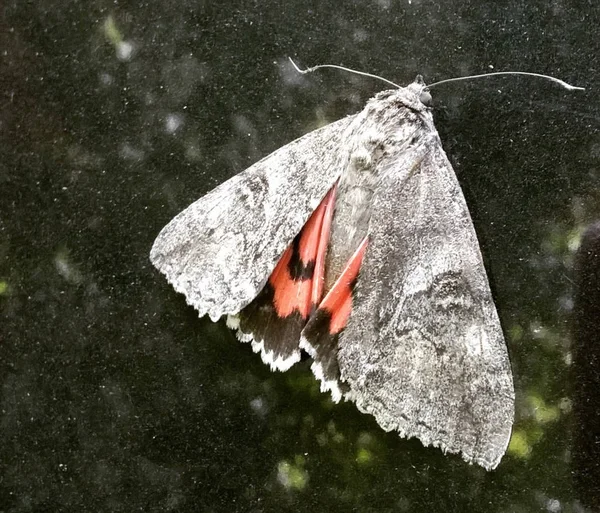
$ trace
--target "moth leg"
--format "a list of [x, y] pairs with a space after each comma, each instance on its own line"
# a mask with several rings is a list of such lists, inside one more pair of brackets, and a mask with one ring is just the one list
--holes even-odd
[[335, 403], [341, 399], [344, 388], [339, 379], [340, 375], [337, 358], [339, 335], [346, 325], [351, 314], [353, 291], [368, 242], [369, 238], [365, 237], [346, 265], [341, 274], [309, 320], [302, 332], [300, 347], [305, 350], [313, 357], [314, 361], [311, 367], [314, 374], [321, 382], [321, 392], [331, 391], [332, 397]]
[[253, 350], [260, 353], [264, 362], [270, 365], [271, 369], [284, 371], [300, 360], [301, 352], [299, 347], [300, 335], [310, 316], [320, 302], [323, 292], [325, 257], [328, 244], [335, 202], [336, 186], [333, 186], [282, 256], [263, 289], [254, 300], [235, 317], [228, 320], [228, 325], [238, 330], [238, 338], [243, 341], [251, 342]]

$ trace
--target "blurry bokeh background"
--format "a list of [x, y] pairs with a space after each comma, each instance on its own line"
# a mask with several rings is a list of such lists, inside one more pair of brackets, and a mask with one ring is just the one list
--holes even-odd
[[[599, 508], [600, 458], [600, 358], [597, 341], [599, 229], [588, 231], [586, 250], [576, 259], [584, 229], [600, 217], [599, 9], [593, 1], [492, 1], [359, 0], [343, 2], [239, 1], [4, 0], [0, 12], [0, 511], [363, 512], [583, 512]], [[196, 198], [272, 151], [312, 129], [358, 111], [384, 83], [328, 69], [302, 77], [286, 61], [290, 55], [304, 67], [322, 63], [342, 64], [407, 84], [420, 72], [427, 82], [490, 71], [521, 70], [548, 73], [588, 89], [571, 93], [546, 80], [510, 77], [443, 85], [433, 90], [436, 125], [462, 186], [477, 230], [512, 361], [517, 395], [517, 417], [509, 450], [498, 469], [491, 473], [384, 431], [350, 404], [335, 405], [319, 390], [306, 361], [286, 373], [274, 374], [222, 324], [200, 318], [149, 264], [148, 252], [161, 227]]]

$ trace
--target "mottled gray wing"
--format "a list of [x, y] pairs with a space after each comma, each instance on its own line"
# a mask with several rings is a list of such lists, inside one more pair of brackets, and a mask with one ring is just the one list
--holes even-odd
[[184, 294], [188, 303], [194, 306], [201, 316], [207, 313], [214, 321], [224, 314], [236, 313], [250, 302], [263, 287], [280, 256], [299, 231], [345, 167], [348, 156], [343, 144], [344, 131], [353, 120], [351, 116], [309, 133], [283, 147], [219, 186], [198, 200], [174, 218], [161, 232], [154, 243], [150, 256], [152, 263], [162, 272], [177, 291]]
[[446, 452], [461, 453], [464, 459], [490, 469], [497, 466], [508, 445], [514, 414], [514, 395], [510, 365], [500, 323], [493, 303], [474, 228], [461, 189], [435, 132], [422, 138], [420, 143], [403, 151], [402, 155], [390, 155], [383, 164], [381, 181], [375, 193], [369, 231], [369, 243], [356, 288], [355, 302], [349, 322], [340, 339], [339, 358], [341, 377], [350, 387], [349, 396], [361, 411], [373, 414], [384, 429], [399, 431], [402, 436], [419, 438], [424, 445], [440, 446]]

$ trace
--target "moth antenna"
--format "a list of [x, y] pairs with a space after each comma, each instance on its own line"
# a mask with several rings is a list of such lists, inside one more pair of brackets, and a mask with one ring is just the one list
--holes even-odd
[[426, 86], [429, 88], [445, 83], [466, 80], [490, 77], [490, 76], [507, 75], [523, 75], [541, 78], [549, 80], [558, 84], [570, 91], [577, 90], [585, 90], [585, 88], [571, 85], [557, 78], [550, 76], [531, 72], [509, 71], [497, 72], [453, 78], [442, 80]]
[[309, 73], [322, 68], [330, 68], [339, 69], [348, 72], [377, 79], [387, 83], [401, 90], [401, 87], [393, 82], [382, 77], [372, 74], [352, 69], [337, 65], [326, 64], [322, 65], [318, 65], [308, 68], [304, 70], [300, 69], [292, 59], [288, 57], [291, 63], [294, 67], [298, 73], [305, 74]]

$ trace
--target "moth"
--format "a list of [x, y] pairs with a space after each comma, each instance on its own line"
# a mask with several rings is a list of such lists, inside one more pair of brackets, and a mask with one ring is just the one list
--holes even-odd
[[377, 93], [360, 113], [343, 118], [289, 143], [222, 184], [181, 212], [160, 232], [151, 251], [151, 261], [198, 312], [216, 321], [226, 315], [228, 324], [273, 370], [288, 370], [306, 352], [312, 359], [312, 371], [335, 402], [343, 399], [355, 402], [360, 411], [373, 415], [382, 428], [454, 453], [489, 470], [497, 467], [508, 445], [514, 416], [514, 388], [508, 354], [473, 225], [463, 194], [434, 125], [429, 94], [420, 75], [411, 85]]

